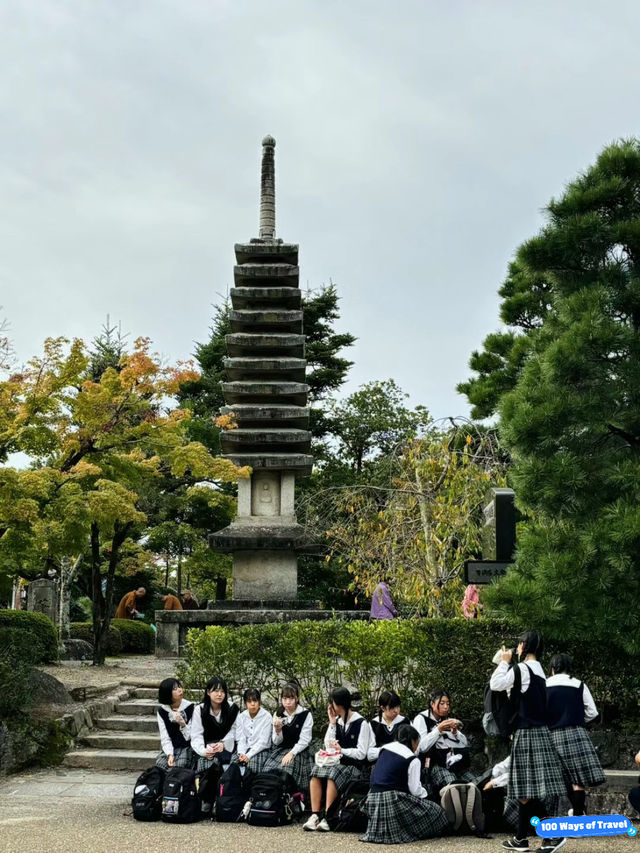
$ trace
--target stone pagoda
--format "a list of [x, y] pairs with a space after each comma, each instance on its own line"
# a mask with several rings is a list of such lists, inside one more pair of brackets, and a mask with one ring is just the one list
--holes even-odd
[[231, 290], [231, 333], [227, 337], [226, 380], [223, 384], [225, 403], [221, 413], [233, 416], [238, 427], [224, 431], [221, 438], [223, 455], [239, 466], [251, 466], [252, 475], [238, 482], [238, 517], [226, 528], [210, 536], [210, 544], [215, 550], [233, 555], [233, 600], [262, 601], [293, 601], [297, 594], [297, 555], [305, 549], [302, 526], [297, 523], [294, 506], [296, 478], [311, 474], [308, 390], [305, 380], [305, 341], [299, 284], [298, 247], [275, 237], [275, 140], [269, 135], [263, 140], [262, 158], [259, 237], [235, 245], [234, 286]]

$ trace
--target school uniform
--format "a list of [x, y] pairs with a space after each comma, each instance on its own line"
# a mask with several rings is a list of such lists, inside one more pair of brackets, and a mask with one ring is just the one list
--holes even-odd
[[595, 786], [604, 783], [606, 779], [594, 747], [584, 727], [586, 723], [596, 718], [598, 713], [590, 691], [584, 683], [563, 672], [547, 678], [547, 705], [548, 723], [552, 740], [568, 771], [571, 783], [583, 787]]
[[[280, 732], [276, 731], [275, 726], [276, 715], [274, 714], [272, 720], [271, 737], [272, 747], [268, 754], [263, 767], [263, 772], [270, 772], [284, 770], [293, 776], [298, 784], [299, 791], [304, 793], [308, 791], [313, 765], [313, 757], [310, 752], [309, 747], [312, 739], [313, 719], [309, 710], [298, 704], [292, 714], [285, 712], [281, 719], [283, 724]], [[290, 751], [295, 757], [286, 767], [282, 767], [281, 761]]]
[[377, 761], [380, 751], [382, 747], [394, 742], [395, 739], [396, 727], [406, 722], [406, 718], [399, 713], [390, 724], [385, 723], [381, 717], [376, 717], [370, 720], [370, 724], [374, 740], [368, 751], [367, 758], [370, 763]]
[[[546, 680], [541, 664], [535, 659], [525, 663], [518, 663], [521, 679], [520, 702], [518, 726], [513, 738], [507, 795], [511, 799], [546, 799], [566, 795], [566, 788], [563, 764], [553, 743], [547, 724], [547, 703]], [[514, 682], [514, 671], [506, 661], [501, 661], [491, 677], [489, 689], [498, 691], [511, 689]]]
[[268, 755], [271, 743], [272, 718], [270, 713], [261, 707], [253, 719], [247, 709], [238, 715], [236, 727], [237, 751], [236, 756], [243, 754], [248, 756], [249, 761], [245, 766], [253, 772], [260, 772]]
[[372, 771], [370, 791], [362, 808], [369, 817], [367, 829], [362, 841], [390, 844], [410, 842], [442, 835], [450, 826], [445, 814], [439, 805], [428, 799], [428, 793], [420, 782], [420, 760], [406, 745], [394, 742], [381, 747], [378, 759]]
[[338, 717], [336, 725], [329, 725], [325, 735], [325, 749], [330, 750], [330, 740], [337, 740], [342, 749], [340, 764], [320, 767], [314, 764], [311, 774], [312, 778], [328, 779], [333, 781], [340, 794], [349, 782], [362, 777], [367, 758], [368, 750], [373, 740], [373, 734], [369, 724], [358, 712], [352, 712], [345, 727], [342, 718]]
[[[191, 730], [191, 747], [198, 757], [196, 769], [198, 773], [204, 772], [214, 765], [221, 766], [230, 763], [235, 746], [236, 734], [236, 726], [239, 709], [235, 704], [229, 701], [228, 704], [229, 712], [225, 721], [222, 717], [222, 709], [216, 716], [212, 713], [210, 708], [201, 703], [194, 711]], [[205, 754], [207, 746], [221, 741], [224, 748], [222, 752], [217, 754], [211, 759], [206, 759]]]
[[[156, 760], [155, 765], [165, 770], [169, 769], [168, 758], [173, 754], [175, 767], [190, 768], [195, 765], [195, 758], [190, 745], [191, 727], [194, 711], [194, 703], [183, 698], [177, 710], [173, 710], [169, 705], [162, 704], [158, 706], [156, 715], [161, 743], [161, 750]], [[187, 725], [181, 726], [175, 719], [175, 714], [179, 714]]]
[[[437, 727], [442, 720], [436, 720], [430, 709], [417, 715], [413, 722], [413, 726], [420, 734], [419, 752], [424, 761], [426, 772], [424, 778], [436, 794], [447, 785], [462, 782], [474, 782], [474, 777], [469, 768], [469, 747], [467, 739], [462, 732], [455, 733], [448, 731], [440, 732]], [[457, 755], [462, 755], [460, 759], [452, 763], [453, 758]]]

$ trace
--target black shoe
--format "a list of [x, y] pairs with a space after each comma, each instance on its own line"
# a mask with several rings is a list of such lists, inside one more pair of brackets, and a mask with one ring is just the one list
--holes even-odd
[[542, 846], [539, 849], [538, 853], [553, 853], [565, 844], [568, 838], [552, 838], [550, 839], [544, 839]]
[[521, 851], [521, 853], [529, 853], [530, 849], [529, 846], [528, 839], [518, 839], [515, 837], [507, 840], [502, 843], [503, 848], [507, 850], [516, 851]]

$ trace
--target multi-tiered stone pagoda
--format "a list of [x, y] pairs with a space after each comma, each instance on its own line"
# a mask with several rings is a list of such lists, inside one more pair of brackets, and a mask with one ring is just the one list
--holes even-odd
[[239, 466], [251, 466], [251, 477], [238, 482], [238, 513], [232, 524], [210, 537], [212, 548], [233, 555], [233, 598], [245, 600], [294, 600], [297, 593], [297, 556], [305, 547], [302, 528], [297, 522], [294, 506], [296, 478], [311, 473], [308, 390], [305, 380], [305, 341], [299, 284], [298, 247], [275, 237], [275, 140], [268, 135], [263, 141], [259, 237], [235, 246], [234, 286], [231, 290], [231, 334], [227, 335], [226, 382], [222, 384], [226, 403], [221, 413], [234, 416], [237, 427], [222, 432], [222, 454]]

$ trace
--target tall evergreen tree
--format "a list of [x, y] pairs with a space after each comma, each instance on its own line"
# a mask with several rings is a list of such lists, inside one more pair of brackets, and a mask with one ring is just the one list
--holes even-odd
[[[547, 206], [548, 222], [540, 234], [520, 247], [517, 256], [519, 291], [506, 294], [502, 313], [513, 308], [517, 297], [533, 322], [519, 338], [525, 338], [518, 367], [511, 348], [502, 364], [482, 375], [469, 390], [470, 400], [482, 385], [485, 392], [492, 383], [494, 396], [488, 408], [499, 410], [501, 435], [513, 457], [512, 478], [519, 505], [528, 518], [521, 526], [515, 567], [487, 596], [494, 609], [507, 609], [562, 638], [577, 640], [592, 635], [636, 653], [640, 650], [640, 292], [640, 140], [629, 140], [605, 148], [592, 167], [568, 186], [563, 196]], [[504, 380], [508, 360], [513, 371], [509, 381]]]

